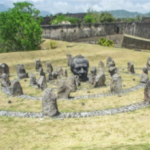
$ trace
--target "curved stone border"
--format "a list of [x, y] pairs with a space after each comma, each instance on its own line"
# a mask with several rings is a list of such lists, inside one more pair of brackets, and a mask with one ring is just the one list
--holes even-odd
[[[114, 96], [122, 94], [127, 94], [127, 93], [135, 91], [145, 87], [145, 84], [140, 83], [139, 85], [123, 90], [122, 92], [118, 94], [116, 93], [110, 93], [96, 94], [90, 95], [78, 96], [68, 99], [60, 99], [63, 100], [72, 100], [87, 99], [94, 98], [103, 97]], [[25, 95], [15, 96], [12, 97], [16, 97], [24, 99], [35, 100], [42, 100], [42, 97], [38, 97], [26, 95], [24, 94]], [[6, 88], [2, 88], [2, 92], [3, 92], [8, 95], [11, 96], [12, 96]]]
[[[137, 110], [150, 106], [150, 104], [146, 102], [140, 102], [142, 103], [137, 103], [121, 107], [112, 109], [101, 110], [86, 112], [79, 112], [65, 113], [61, 113], [57, 116], [52, 118], [56, 119], [71, 118], [79, 118], [90, 117], [101, 116], [117, 114], [122, 113], [129, 112]], [[0, 116], [12, 117], [16, 117], [31, 118], [44, 118], [44, 115], [43, 117], [42, 112], [37, 113], [29, 112], [20, 112], [6, 111], [0, 110]]]

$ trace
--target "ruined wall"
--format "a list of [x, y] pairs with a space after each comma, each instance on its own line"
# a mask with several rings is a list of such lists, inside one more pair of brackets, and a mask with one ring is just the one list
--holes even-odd
[[138, 23], [114, 23], [96, 24], [92, 25], [88, 24], [80, 25], [81, 24], [75, 25], [52, 25], [42, 25], [43, 31], [42, 37], [47, 38], [58, 40], [67, 41], [74, 41], [78, 39], [80, 39], [92, 37], [107, 36], [105, 35], [121, 34], [125, 33], [127, 34], [145, 38], [150, 39], [150, 23], [140, 23], [136, 22]]
[[129, 23], [126, 27], [124, 31], [124, 33], [131, 35], [132, 35], [144, 38], [150, 39], [150, 23], [141, 23], [135, 22], [137, 23]]
[[45, 38], [48, 38], [57, 40], [68, 41], [72, 41], [83, 38], [94, 37], [109, 35], [112, 35], [117, 33], [119, 34], [123, 34], [124, 30], [125, 26], [126, 28], [126, 23], [109, 23], [105, 24], [96, 24], [92, 25], [88, 24], [80, 25], [59, 25], [55, 26], [45, 25], [42, 26], [43, 30], [43, 34], [41, 35]]
[[131, 37], [127, 35], [124, 35], [123, 39], [122, 46], [123, 47], [131, 49], [145, 49], [150, 50], [150, 40], [142, 38], [132, 37], [131, 35]]

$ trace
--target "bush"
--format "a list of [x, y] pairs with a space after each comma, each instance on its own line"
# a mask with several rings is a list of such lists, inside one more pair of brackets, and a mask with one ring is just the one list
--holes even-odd
[[71, 23], [72, 24], [76, 24], [80, 22], [80, 19], [72, 17], [68, 17], [64, 15], [57, 15], [55, 19], [50, 22], [51, 24], [56, 25], [57, 25], [64, 21], [67, 22]]
[[114, 44], [112, 40], [108, 40], [105, 38], [100, 38], [97, 43], [98, 44], [104, 46], [110, 46], [108, 47], [114, 46]]
[[96, 22], [94, 18], [91, 14], [87, 14], [86, 16], [85, 14], [84, 20], [83, 18], [84, 23], [94, 24]]
[[50, 48], [53, 49], [57, 48], [57, 44], [56, 41], [50, 41]]
[[21, 51], [34, 50], [38, 49], [39, 46], [41, 42], [41, 39], [42, 29], [40, 24], [42, 20], [41, 18], [37, 18], [39, 14], [39, 10], [33, 8], [33, 5], [27, 2], [17, 2], [19, 3], [14, 3], [14, 8], [12, 8], [5, 12], [1, 12], [0, 15], [0, 40], [5, 47], [6, 52], [13, 51]]

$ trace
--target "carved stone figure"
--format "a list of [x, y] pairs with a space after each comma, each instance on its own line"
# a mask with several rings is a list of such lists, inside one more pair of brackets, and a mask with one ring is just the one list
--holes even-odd
[[40, 70], [39, 73], [40, 76], [45, 76], [45, 74], [43, 70], [43, 68], [38, 69]]
[[71, 64], [72, 59], [72, 55], [68, 53], [67, 56], [68, 66], [72, 65]]
[[56, 71], [59, 76], [63, 76], [63, 71], [62, 67], [58, 66], [57, 68], [56, 66]]
[[77, 56], [72, 58], [71, 64], [70, 68], [71, 66], [71, 70], [74, 75], [78, 75], [81, 82], [82, 81], [87, 81], [88, 80], [87, 75], [88, 74], [89, 62], [85, 57], [81, 55], [77, 55]]
[[109, 71], [109, 72], [112, 77], [114, 74], [118, 74], [118, 68], [116, 67], [110, 67], [108, 71]]
[[53, 91], [51, 90], [53, 89], [48, 88], [46, 89], [45, 90], [43, 94], [42, 101], [42, 103], [43, 115], [49, 117], [51, 117], [59, 115], [59, 113], [57, 105], [57, 99]]
[[4, 73], [9, 76], [9, 68], [7, 64], [6, 63], [2, 63], [0, 66], [0, 79], [3, 74]]
[[102, 72], [100, 72], [100, 73], [96, 75], [94, 83], [94, 87], [98, 87], [105, 86], [105, 84], [106, 78], [104, 73]]
[[133, 62], [128, 62], [128, 73], [134, 74], [135, 73], [134, 69], [134, 65]]
[[109, 67], [109, 63], [113, 61], [112, 57], [108, 57], [106, 61], [106, 63], [107, 69]]
[[74, 76], [70, 76], [68, 77], [66, 82], [68, 86], [70, 86], [72, 90], [71, 91], [71, 92], [75, 92], [77, 90], [77, 86], [76, 77]]
[[97, 70], [96, 66], [92, 66], [94, 67], [91, 67], [90, 71], [92, 75], [96, 75], [97, 71]]
[[41, 89], [43, 90], [47, 88], [46, 77], [44, 76], [40, 76], [40, 77], [37, 82], [37, 86]]
[[52, 74], [53, 68], [50, 62], [46, 62], [46, 72], [50, 74], [51, 72]]
[[116, 74], [114, 74], [111, 79], [110, 88], [111, 92], [118, 93], [120, 93], [122, 90], [122, 79], [120, 75]]
[[30, 75], [30, 85], [33, 86], [37, 85], [37, 83], [35, 75], [31, 74]]
[[97, 76], [93, 74], [89, 74], [88, 79], [90, 84], [94, 84], [94, 82], [96, 77]]
[[98, 65], [98, 69], [102, 69], [105, 70], [105, 66], [103, 62], [101, 60]]
[[11, 83], [11, 87], [10, 85], [9, 90], [10, 94], [14, 96], [21, 95], [23, 94], [23, 91], [21, 86], [18, 80], [13, 80]]
[[76, 85], [77, 87], [81, 85], [79, 78], [79, 76], [75, 75], [75, 79]]
[[113, 59], [112, 61], [108, 62], [107, 66], [109, 67], [107, 68], [114, 67], [115, 67], [115, 63]]
[[52, 75], [53, 80], [56, 79], [57, 79], [58, 75], [58, 74], [55, 70], [54, 72], [53, 70]]
[[47, 82], [48, 82], [52, 80], [53, 80], [53, 78], [52, 73], [49, 73], [47, 77]]
[[8, 88], [11, 84], [11, 83], [7, 74], [4, 73], [1, 78], [1, 86], [5, 88]]
[[36, 59], [35, 64], [35, 68], [38, 73], [42, 67], [42, 63], [41, 63], [40, 59]]
[[65, 77], [69, 76], [68, 75], [66, 68], [64, 71], [63, 69], [63, 76]]
[[150, 70], [150, 56], [147, 61], [146, 67], [147, 65], [148, 70]]
[[19, 78], [19, 79], [28, 78], [28, 73], [26, 73], [25, 69], [23, 64], [18, 64], [17, 67], [17, 74]]
[[67, 82], [61, 79], [59, 79], [57, 83], [58, 84], [57, 88], [58, 86], [57, 93], [57, 98], [60, 99], [68, 99], [71, 91], [73, 89], [66, 83]]
[[145, 87], [144, 92], [144, 98], [146, 102], [150, 102], [150, 80], [148, 80]]
[[146, 83], [149, 79], [148, 74], [148, 70], [146, 66], [143, 67], [143, 72], [141, 76], [140, 81], [142, 83]]

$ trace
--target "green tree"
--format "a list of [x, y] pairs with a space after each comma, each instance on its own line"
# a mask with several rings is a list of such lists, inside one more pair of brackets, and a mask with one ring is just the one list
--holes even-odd
[[6, 51], [11, 51], [34, 50], [38, 49], [40, 42], [41, 44], [41, 39], [42, 29], [40, 25], [42, 18], [38, 16], [40, 12], [39, 10], [35, 9], [31, 3], [25, 2], [16, 2], [18, 3], [14, 3], [14, 8], [12, 8], [5, 12], [1, 12], [0, 15], [0, 40], [7, 46]]
[[85, 24], [86, 23], [92, 24], [96, 22], [96, 20], [95, 20], [93, 15], [92, 14], [89, 14], [85, 15], [83, 20]]
[[100, 23], [106, 23], [115, 22], [116, 21], [115, 17], [112, 17], [114, 16], [110, 13], [106, 12], [101, 12], [103, 13], [100, 13], [99, 17], [100, 21], [99, 19]]
[[59, 14], [61, 15], [57, 15], [55, 19], [50, 22], [50, 23], [54, 25], [58, 25], [60, 23], [64, 21], [69, 22], [72, 24], [75, 24], [79, 22], [80, 20], [77, 18], [72, 17], [68, 17], [64, 15]]

